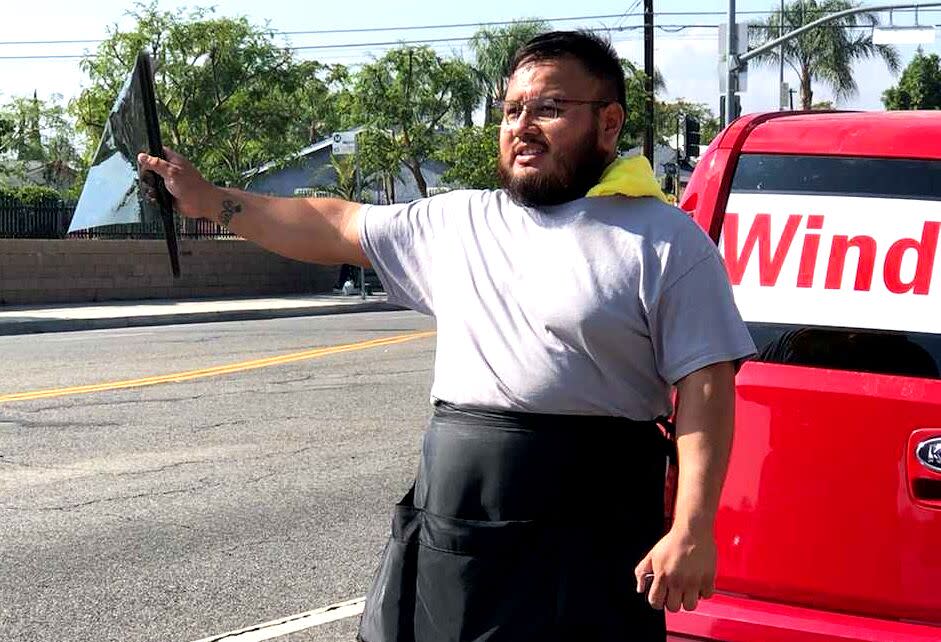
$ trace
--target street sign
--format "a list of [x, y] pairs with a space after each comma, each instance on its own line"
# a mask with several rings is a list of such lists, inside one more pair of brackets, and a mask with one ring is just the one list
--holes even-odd
[[[727, 93], [728, 75], [728, 64], [726, 59], [723, 55], [720, 59], [718, 67], [719, 85], [719, 89], [720, 93]], [[739, 69], [737, 76], [737, 92], [747, 92], [748, 88], [748, 70], [747, 63], [744, 63]]]
[[[720, 93], [727, 93], [728, 75], [728, 60], [727, 56], [728, 42], [728, 28], [727, 23], [719, 24], [719, 60], [718, 69]], [[736, 23], [736, 48], [735, 55], [739, 56], [748, 51], [748, 23]], [[737, 76], [739, 81], [735, 92], [747, 92], [748, 84], [747, 64], [741, 64]]]
[[790, 109], [790, 88], [788, 82], [783, 82], [780, 87], [779, 96], [780, 103], [779, 105], [780, 109], [785, 110]]
[[[735, 55], [741, 55], [748, 51], [748, 24], [744, 23], [736, 23], [736, 34], [737, 38]], [[724, 60], [727, 52], [728, 40], [727, 36], [728, 30], [727, 23], [723, 23], [719, 25], [719, 52], [720, 58]]]
[[356, 132], [352, 131], [347, 131], [343, 132], [338, 132], [334, 133], [332, 143], [332, 153], [335, 155], [350, 155], [356, 153]]
[[873, 29], [872, 38], [872, 42], [877, 45], [900, 44], [930, 44], [934, 42], [936, 35], [934, 26], [921, 26], [917, 25], [909, 27], [883, 26], [878, 26]]

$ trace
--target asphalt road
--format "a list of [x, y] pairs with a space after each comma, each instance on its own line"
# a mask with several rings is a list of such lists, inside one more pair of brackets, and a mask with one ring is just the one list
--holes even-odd
[[[412, 313], [387, 312], [289, 319], [24, 336], [0, 337], [0, 593], [0, 640], [195, 640], [364, 595], [386, 538], [391, 506], [407, 489], [417, 463], [421, 431], [430, 411], [428, 400], [434, 349], [433, 337], [411, 338], [396, 344], [352, 349], [228, 374], [206, 374], [187, 381], [75, 394], [60, 389], [189, 371], [434, 329], [432, 321]], [[290, 635], [282, 640], [354, 640], [356, 617]], [[56, 389], [49, 397], [19, 401], [3, 400], [11, 393]]]

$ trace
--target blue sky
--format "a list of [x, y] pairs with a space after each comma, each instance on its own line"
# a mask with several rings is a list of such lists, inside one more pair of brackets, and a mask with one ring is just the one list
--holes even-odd
[[[552, 0], [525, 4], [493, 0], [475, 0], [471, 2], [363, 0], [336, 2], [284, 0], [218, 0], [215, 4], [217, 15], [245, 15], [256, 24], [267, 24], [280, 31], [348, 29], [413, 25], [435, 25], [510, 20], [531, 17], [619, 16], [554, 22], [559, 28], [640, 25], [640, 16], [620, 16], [626, 12], [637, 13], [643, 2], [599, 0], [560, 1]], [[100, 39], [110, 24], [127, 25], [128, 0], [35, 0], [17, 5], [16, 19], [0, 22], [0, 42], [70, 39]], [[655, 32], [657, 66], [666, 78], [668, 99], [680, 97], [706, 103], [716, 109], [718, 86], [717, 29], [701, 26], [671, 33]], [[57, 92], [68, 98], [75, 96], [86, 81], [75, 59], [3, 59], [2, 56], [78, 55], [94, 44], [0, 44], [0, 101], [37, 90], [43, 98]], [[468, 37], [475, 28], [461, 28], [292, 36], [289, 43], [295, 46], [339, 45], [352, 43]], [[656, 12], [717, 11], [722, 15], [660, 15], [656, 20], [661, 25], [712, 25], [724, 22], [727, 5], [720, 0], [655, 0]], [[844, 108], [881, 109], [880, 93], [895, 81], [880, 61], [862, 63], [855, 69], [860, 95], [839, 104]], [[751, 69], [748, 90], [742, 97], [744, 111], [777, 109], [777, 69]], [[384, 51], [383, 46], [305, 50], [300, 56], [350, 64], [366, 61]], [[642, 62], [642, 30], [630, 28], [610, 34], [623, 56]], [[767, 11], [779, 5], [776, 0], [737, 0], [739, 12]], [[434, 45], [442, 53], [452, 52], [470, 58], [460, 41]], [[202, 3], [161, 0], [161, 9], [209, 5]], [[941, 22], [941, 12], [922, 12], [920, 22], [924, 25]], [[913, 24], [913, 14], [895, 14], [895, 24]], [[898, 47], [905, 63], [915, 54], [915, 46]], [[825, 100], [833, 97], [819, 87], [814, 99]], [[938, 52], [938, 43], [924, 47], [929, 52]], [[788, 71], [786, 78], [796, 87], [796, 78]]]

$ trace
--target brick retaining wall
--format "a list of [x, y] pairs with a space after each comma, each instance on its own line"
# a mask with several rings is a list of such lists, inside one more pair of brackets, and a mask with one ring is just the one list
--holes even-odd
[[182, 240], [180, 246], [181, 278], [172, 278], [165, 242], [152, 240], [36, 240], [0, 239], [0, 304], [64, 303], [143, 299], [159, 299], [313, 293], [331, 291], [337, 277], [339, 267], [314, 265], [283, 258], [242, 240]]

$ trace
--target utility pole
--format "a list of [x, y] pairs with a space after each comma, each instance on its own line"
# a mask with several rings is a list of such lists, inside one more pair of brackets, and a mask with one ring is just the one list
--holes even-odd
[[675, 198], [679, 199], [680, 162], [680, 123], [681, 119], [685, 122], [685, 114], [683, 115], [678, 114], [676, 122], [676, 153], [675, 157], [676, 175], [674, 179], [674, 194]]
[[[779, 52], [779, 109], [784, 110], [785, 103], [784, 98], [784, 44], [782, 43]], [[784, 33], [785, 0], [781, 0], [781, 6], [779, 22], [778, 38], [782, 37]]]
[[644, 154], [653, 168], [654, 162], [654, 77], [655, 73], [654, 56], [654, 23], [653, 0], [644, 0], [644, 45], [645, 99]]
[[729, 0], [727, 23], [727, 73], [726, 96], [723, 127], [734, 121], [735, 99], [738, 77], [737, 42], [736, 7], [735, 0]]
[[[362, 187], [362, 180], [360, 166], [359, 146], [357, 144], [354, 159], [355, 163], [354, 176], [356, 195], [356, 202], [363, 202]], [[366, 300], [367, 296], [366, 292], [365, 273], [365, 268], [360, 266], [359, 272], [360, 280], [360, 294], [362, 300]], [[358, 137], [358, 133], [355, 135]]]

